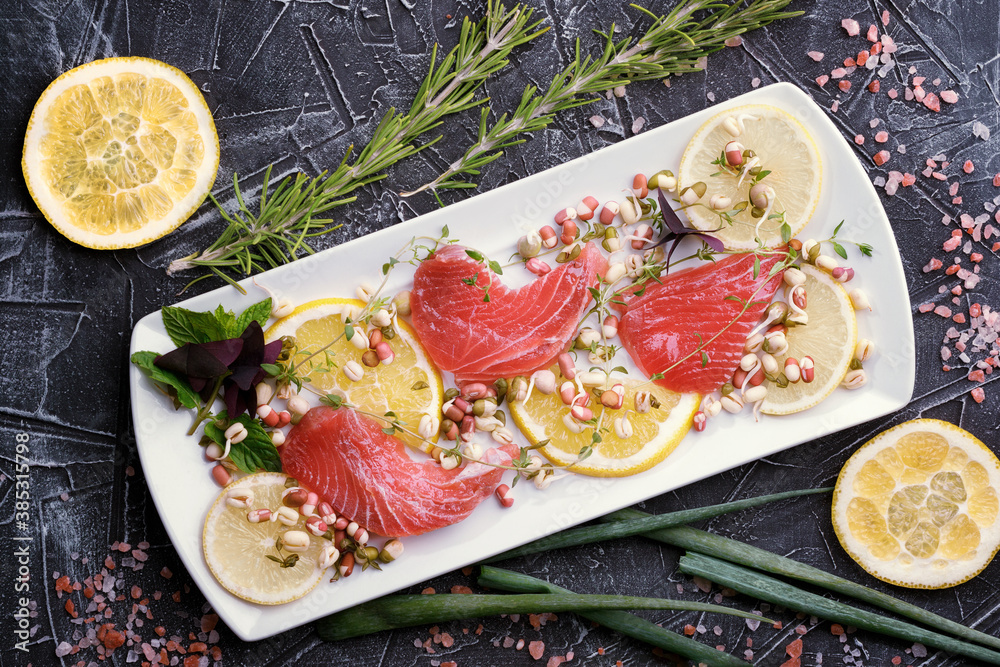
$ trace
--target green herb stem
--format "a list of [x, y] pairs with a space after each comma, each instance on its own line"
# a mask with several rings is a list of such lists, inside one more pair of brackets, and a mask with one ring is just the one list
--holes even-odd
[[[710, 667], [747, 667], [745, 661], [677, 633], [665, 629], [641, 617], [622, 611], [593, 610], [577, 612], [582, 617], [625, 635], [687, 658], [698, 664], [704, 664]], [[477, 579], [481, 586], [516, 593], [574, 594], [569, 590], [527, 575], [491, 567], [483, 566]]]
[[925, 629], [909, 623], [856, 608], [803, 590], [750, 569], [697, 553], [689, 552], [680, 558], [679, 570], [690, 576], [699, 576], [749, 596], [831, 621], [911, 642], [916, 642], [995, 665], [1000, 665], [1000, 653]]
[[430, 68], [407, 114], [391, 108], [382, 119], [371, 138], [352, 164], [350, 148], [337, 168], [311, 179], [301, 173], [283, 179], [269, 196], [271, 165], [266, 169], [257, 214], [248, 208], [241, 192], [237, 175], [232, 177], [238, 210], [231, 215], [210, 195], [228, 225], [218, 239], [205, 250], [174, 260], [166, 270], [169, 275], [196, 268], [204, 268], [243, 291], [229, 272], [245, 275], [296, 260], [301, 253], [315, 252], [307, 240], [339, 228], [331, 219], [318, 217], [329, 210], [354, 201], [352, 191], [385, 177], [384, 171], [397, 162], [411, 156], [433, 144], [439, 137], [420, 145], [416, 143], [417, 138], [440, 125], [445, 116], [458, 113], [482, 104], [486, 99], [476, 100], [476, 93], [488, 77], [508, 64], [507, 58], [513, 49], [534, 39], [548, 29], [535, 30], [541, 21], [531, 22], [532, 10], [518, 4], [510, 9], [489, 0], [485, 17], [479, 21], [464, 20], [458, 45], [438, 64], [436, 44], [432, 52]]
[[226, 374], [218, 377], [208, 400], [203, 403], [198, 409], [195, 415], [195, 420], [187, 434], [189, 436], [194, 435], [199, 425], [211, 416], [211, 410], [215, 401], [218, 396], [224, 380], [230, 374]]
[[482, 562], [491, 563], [510, 558], [640, 534], [671, 526], [677, 526], [712, 518], [725, 514], [751, 508], [778, 501], [804, 496], [832, 492], [832, 487], [831, 488], [805, 489], [767, 495], [720, 504], [684, 510], [653, 516], [646, 515], [631, 520], [580, 527], [567, 530], [545, 537], [525, 545], [502, 553]]
[[[806, 564], [727, 538], [686, 526], [646, 532], [645, 536], [661, 542], [774, 574], [788, 577], [851, 597], [901, 615], [964, 639], [1000, 649], [1000, 638], [976, 630], [889, 595], [837, 576]], [[628, 509], [602, 517], [602, 521], [618, 521], [627, 522], [651, 516], [641, 511]]]
[[522, 135], [542, 130], [552, 122], [558, 112], [587, 104], [595, 100], [595, 94], [635, 81], [665, 78], [669, 75], [700, 71], [698, 60], [724, 47], [726, 40], [780, 19], [797, 16], [803, 13], [782, 11], [791, 0], [734, 0], [684, 0], [667, 15], [659, 17], [636, 5], [632, 6], [654, 18], [653, 24], [637, 42], [629, 38], [615, 42], [613, 25], [605, 34], [602, 53], [596, 57], [581, 55], [580, 43], [577, 39], [574, 60], [555, 77], [543, 93], [531, 85], [526, 88], [515, 111], [501, 116], [491, 127], [488, 123], [489, 108], [482, 109], [477, 140], [464, 154], [435, 179], [401, 196], [410, 196], [423, 191], [476, 187], [463, 177], [478, 175], [483, 167], [500, 157], [505, 148], [524, 142]]
[[759, 616], [722, 606], [703, 603], [656, 598], [616, 595], [530, 594], [502, 595], [474, 594], [437, 594], [433, 595], [392, 595], [374, 600], [320, 619], [315, 626], [320, 638], [329, 641], [336, 641], [399, 628], [427, 625], [457, 620], [504, 614], [607, 610], [667, 610], [718, 613], [759, 620]]

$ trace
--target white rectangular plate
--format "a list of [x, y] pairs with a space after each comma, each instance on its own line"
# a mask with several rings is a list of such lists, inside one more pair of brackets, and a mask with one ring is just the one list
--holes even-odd
[[[713, 420], [707, 432], [689, 435], [664, 464], [627, 479], [597, 479], [573, 475], [540, 492], [529, 483], [517, 486], [515, 506], [506, 510], [488, 499], [464, 522], [405, 541], [405, 556], [379, 573], [361, 573], [334, 584], [323, 583], [303, 599], [278, 607], [259, 606], [236, 598], [218, 584], [204, 562], [201, 539], [204, 514], [219, 491], [194, 439], [185, 434], [192, 420], [189, 411], [176, 412], [136, 367], [131, 367], [131, 397], [138, 449], [148, 485], [166, 529], [195, 582], [229, 627], [244, 640], [258, 640], [456, 569], [527, 542], [796, 445], [898, 410], [910, 400], [914, 378], [914, 343], [907, 289], [895, 240], [879, 199], [847, 142], [820, 108], [792, 84], [780, 83], [749, 93], [607, 148], [498, 189], [267, 272], [256, 279], [297, 303], [330, 296], [350, 296], [361, 281], [375, 281], [385, 260], [414, 235], [438, 236], [446, 224], [452, 236], [497, 258], [506, 258], [518, 236], [551, 220], [553, 212], [590, 194], [602, 201], [618, 198], [635, 173], [651, 173], [678, 165], [685, 145], [703, 122], [730, 106], [764, 102], [787, 109], [808, 128], [818, 145], [823, 162], [823, 191], [816, 214], [801, 238], [827, 238], [839, 221], [846, 220], [840, 236], [873, 244], [876, 255], [868, 260], [852, 249], [852, 263], [858, 270], [857, 282], [869, 293], [875, 312], [859, 317], [862, 335], [879, 343], [882, 351], [869, 366], [870, 384], [856, 392], [838, 391], [816, 408], [790, 417], [765, 418], [756, 426], [748, 415]], [[239, 310], [263, 297], [245, 280], [250, 296], [227, 286], [183, 302], [185, 308], [210, 311], [219, 304]], [[173, 348], [157, 311], [142, 319], [135, 328], [130, 350], [168, 351]], [[411, 283], [412, 270], [393, 271], [387, 293], [392, 294]]]

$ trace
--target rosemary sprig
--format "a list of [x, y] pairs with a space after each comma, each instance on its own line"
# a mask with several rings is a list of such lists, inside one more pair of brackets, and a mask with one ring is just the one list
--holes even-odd
[[244, 275], [290, 262], [301, 254], [314, 252], [308, 240], [339, 228], [332, 219], [316, 217], [334, 208], [355, 201], [350, 192], [385, 177], [385, 169], [435, 143], [440, 136], [422, 144], [415, 143], [418, 137], [440, 125], [443, 117], [470, 109], [486, 101], [474, 97], [486, 78], [507, 65], [510, 51], [536, 38], [549, 28], [535, 29], [542, 21], [531, 21], [533, 11], [519, 4], [510, 9], [489, 0], [485, 17], [474, 24], [467, 16], [463, 23], [459, 42], [438, 65], [436, 44], [432, 52], [430, 69], [406, 114], [390, 109], [383, 118], [368, 143], [351, 163], [352, 149], [348, 150], [339, 166], [314, 178], [302, 174], [286, 177], [268, 198], [271, 166], [265, 172], [258, 213], [252, 213], [241, 194], [237, 175], [233, 180], [238, 210], [231, 215], [212, 197], [228, 226], [219, 238], [206, 249], [173, 261], [166, 270], [169, 275], [200, 267], [209, 272], [193, 282], [215, 275], [241, 289], [229, 272]]
[[[573, 62], [555, 77], [546, 91], [539, 92], [533, 87], [526, 88], [516, 109], [509, 117], [505, 113], [492, 127], [488, 126], [488, 108], [482, 110], [477, 140], [464, 154], [435, 179], [401, 196], [410, 196], [422, 191], [477, 187], [463, 177], [478, 175], [483, 167], [501, 156], [505, 148], [525, 142], [523, 135], [542, 130], [550, 124], [558, 112], [593, 102], [595, 94], [635, 81], [663, 78], [675, 74], [699, 71], [698, 60], [724, 47], [726, 40], [780, 19], [797, 16], [803, 13], [781, 11], [791, 0], [736, 0], [731, 3], [724, 0], [683, 0], [669, 13], [660, 17], [637, 5], [632, 6], [654, 18], [654, 22], [639, 41], [626, 38], [616, 42], [613, 37], [614, 26], [606, 33], [600, 33], [604, 39], [603, 51], [599, 57], [582, 56], [578, 39]], [[708, 11], [699, 18], [695, 14]]]

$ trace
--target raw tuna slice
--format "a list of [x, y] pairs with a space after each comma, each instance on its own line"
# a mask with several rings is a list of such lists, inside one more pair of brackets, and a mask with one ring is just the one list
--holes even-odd
[[[649, 282], [643, 295], [629, 299], [619, 326], [619, 335], [625, 348], [643, 373], [649, 376], [664, 371], [664, 377], [657, 383], [676, 392], [710, 393], [729, 380], [739, 363], [747, 335], [758, 322], [764, 310], [782, 281], [782, 271], [769, 278], [770, 271], [780, 258], [776, 256], [762, 259], [758, 277], [753, 277], [754, 256], [749, 254], [731, 256], [716, 263], [678, 272], [663, 279], [662, 284]], [[704, 350], [709, 362], [703, 367], [702, 355], [696, 352], [701, 340], [708, 342]], [[741, 316], [741, 300], [754, 302]], [[687, 355], [692, 356], [666, 371]]]
[[[399, 537], [419, 534], [459, 522], [468, 516], [499, 484], [504, 470], [475, 462], [454, 470], [446, 470], [434, 461], [417, 462], [411, 459], [402, 441], [383, 433], [381, 424], [348, 408], [315, 407], [291, 431], [281, 453], [283, 469], [303, 486], [314, 491], [331, 504], [339, 514], [350, 518], [371, 532], [384, 536]], [[511, 445], [509, 451], [487, 450], [483, 457], [491, 463], [508, 464], [516, 448]]]
[[[439, 368], [455, 373], [457, 381], [492, 381], [498, 378], [528, 374], [551, 365], [559, 353], [566, 349], [591, 298], [587, 288], [597, 284], [597, 274], [603, 275], [607, 268], [606, 258], [592, 243], [588, 243], [575, 261], [561, 265], [530, 284], [515, 290], [503, 285], [500, 278], [468, 255], [464, 247], [452, 245], [444, 247], [416, 269], [412, 294], [412, 321], [421, 342]], [[480, 287], [491, 283], [488, 302], [484, 302], [484, 292]], [[479, 286], [463, 283], [474, 275]]]

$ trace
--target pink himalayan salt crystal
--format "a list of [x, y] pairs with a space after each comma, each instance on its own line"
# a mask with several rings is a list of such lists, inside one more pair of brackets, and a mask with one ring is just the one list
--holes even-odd
[[831, 112], [835, 113], [838, 111], [839, 107], [839, 101], [835, 100], [831, 105]]
[[835, 79], [839, 79], [844, 77], [848, 72], [843, 68], [838, 67], [832, 70], [830, 74], [831, 78]]
[[946, 318], [950, 318], [952, 314], [951, 310], [948, 306], [941, 305], [934, 308], [934, 313], [942, 317]]
[[869, 124], [870, 128], [874, 128], [878, 126], [880, 122], [880, 118], [874, 118], [869, 121]]
[[993, 183], [994, 187], [1000, 187], [1000, 173], [998, 173], [994, 175], [993, 179]]
[[952, 354], [951, 350], [946, 346], [942, 346], [940, 351], [941, 361], [947, 361], [951, 358]]
[[536, 660], [540, 660], [544, 652], [545, 646], [544, 641], [532, 641], [529, 645], [529, 654]]
[[932, 258], [927, 265], [923, 266], [923, 272], [927, 273], [942, 268], [943, 264], [941, 260], [937, 258]]
[[950, 90], [946, 90], [940, 92], [940, 99], [944, 102], [951, 104], [957, 103], [958, 99], [958, 95], [954, 91]]
[[866, 36], [869, 41], [874, 43], [878, 41], [878, 30], [876, 25], [872, 24], [869, 28]]
[[888, 141], [889, 136], [886, 131], [881, 131], [875, 134], [875, 141], [879, 143], [884, 143]]
[[883, 10], [882, 14], [881, 15], [881, 19], [883, 26], [888, 26], [890, 20], [890, 16], [888, 10]]
[[852, 19], [843, 19], [841, 23], [842, 28], [846, 31], [849, 36], [856, 36], [860, 33], [860, 28], [859, 24], [856, 20]]
[[822, 61], [825, 55], [823, 52], [813, 51], [809, 51], [807, 54], [810, 58], [817, 62]]
[[873, 156], [873, 160], [876, 165], [880, 166], [884, 164], [889, 160], [891, 156], [889, 152], [885, 150], [881, 150]]
[[976, 402], [981, 404], [985, 399], [985, 395], [984, 391], [982, 387], [976, 387], [969, 393]]
[[935, 112], [939, 112], [941, 107], [940, 106], [940, 102], [937, 96], [933, 93], [927, 93], [923, 99], [917, 101], [922, 101], [925, 106], [929, 109]]
[[864, 135], [858, 134], [854, 137], [854, 142], [858, 145], [863, 145], [865, 141]]
[[933, 303], [924, 303], [919, 306], [918, 309], [920, 313], [927, 313], [933, 310], [934, 306]]
[[908, 187], [914, 184], [916, 180], [916, 176], [912, 174], [908, 172], [904, 173], [901, 182], [901, 186]]
[[971, 160], [967, 160], [963, 165], [963, 171], [967, 174], [971, 174], [974, 170], [974, 165]]
[[829, 80], [829, 75], [823, 74], [816, 78], [816, 83], [817, 81], [818, 86], [823, 87]]
[[895, 99], [898, 97], [898, 93], [896, 89], [891, 89], [887, 91], [887, 94], [890, 99]]

